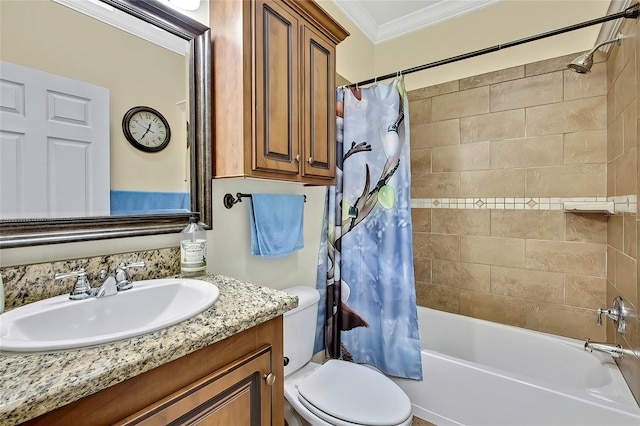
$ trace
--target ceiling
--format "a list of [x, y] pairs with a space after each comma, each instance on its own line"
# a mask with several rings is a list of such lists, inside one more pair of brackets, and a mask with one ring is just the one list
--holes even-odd
[[401, 36], [410, 32], [471, 12], [503, 0], [405, 0], [401, 1], [395, 0], [334, 0], [335, 4], [361, 29], [372, 42], [377, 43]]

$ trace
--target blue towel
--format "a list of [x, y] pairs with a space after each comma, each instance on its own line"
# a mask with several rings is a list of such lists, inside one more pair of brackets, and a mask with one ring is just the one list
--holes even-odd
[[304, 196], [297, 195], [257, 194], [253, 193], [251, 199], [250, 217], [251, 239], [251, 254], [266, 257], [281, 257], [289, 254], [304, 247], [303, 236]]

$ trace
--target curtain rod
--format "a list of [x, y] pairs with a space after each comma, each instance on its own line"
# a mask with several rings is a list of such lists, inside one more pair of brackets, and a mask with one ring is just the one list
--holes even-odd
[[379, 80], [383, 80], [424, 70], [490, 53], [498, 51], [507, 48], [534, 41], [572, 31], [613, 20], [622, 18], [633, 19], [640, 17], [640, 3], [637, 3], [620, 12], [558, 29], [506, 43], [497, 45], [437, 61], [410, 68], [397, 72], [384, 75], [374, 78], [347, 85], [345, 87], [355, 87], [374, 83]]

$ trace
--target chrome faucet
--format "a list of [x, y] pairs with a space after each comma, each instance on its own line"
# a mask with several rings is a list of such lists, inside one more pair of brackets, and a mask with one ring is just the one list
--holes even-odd
[[102, 285], [97, 289], [93, 289], [97, 298], [109, 296], [117, 294], [118, 290], [117, 288], [116, 279], [113, 275], [109, 274], [104, 270], [100, 270], [100, 277], [103, 281]]
[[617, 359], [622, 359], [624, 352], [620, 344], [615, 344], [617, 345], [601, 342], [592, 342], [588, 337], [585, 341], [584, 348], [585, 351], [593, 352], [594, 350], [600, 352], [605, 353]]
[[[129, 286], [125, 288], [119, 288], [117, 278], [113, 274], [109, 274], [106, 270], [100, 270], [100, 278], [102, 283], [100, 287], [94, 288], [92, 287], [84, 268], [80, 268], [79, 270], [67, 273], [57, 273], [54, 277], [55, 280], [71, 277], [77, 277], [76, 281], [72, 290], [69, 295], [69, 299], [74, 300], [81, 300], [93, 297], [97, 298], [111, 296], [117, 294], [118, 291], [127, 289], [132, 287], [130, 281], [128, 282]], [[126, 267], [124, 271], [126, 272]]]

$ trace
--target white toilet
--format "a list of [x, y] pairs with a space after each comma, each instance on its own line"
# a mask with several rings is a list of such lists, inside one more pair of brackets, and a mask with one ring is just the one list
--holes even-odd
[[374, 368], [339, 360], [330, 360], [323, 364], [310, 363], [313, 353], [319, 296], [318, 291], [310, 287], [295, 287], [283, 290], [299, 298], [298, 307], [284, 314], [284, 355], [288, 361], [285, 367], [285, 420], [289, 426], [298, 426], [302, 425], [323, 426], [410, 426], [412, 421], [411, 403], [406, 394], [391, 380]]

